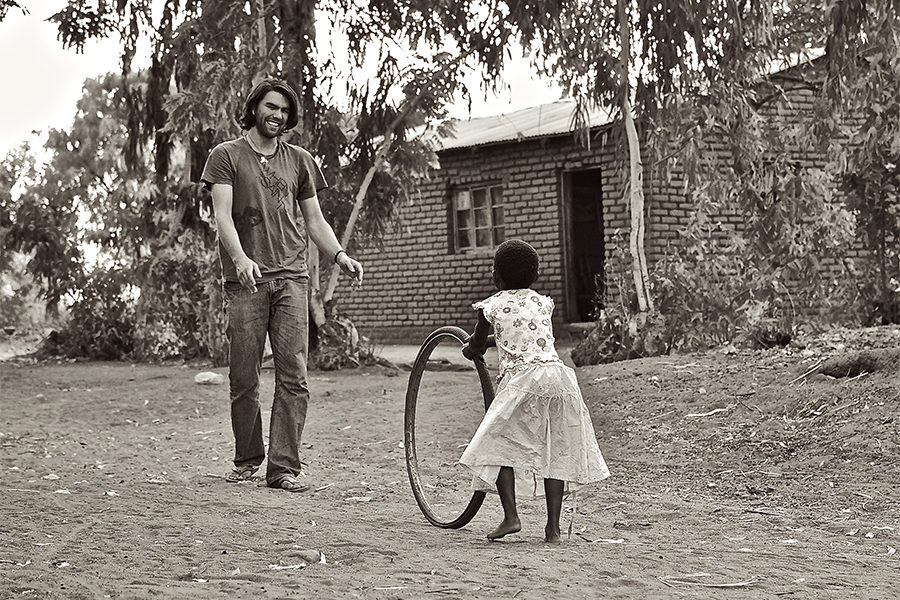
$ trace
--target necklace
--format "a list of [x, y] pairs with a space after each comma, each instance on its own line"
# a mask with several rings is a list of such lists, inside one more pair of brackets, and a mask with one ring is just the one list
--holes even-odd
[[252, 141], [250, 140], [249, 135], [243, 135], [244, 138], [250, 148], [257, 156], [261, 164], [266, 164], [268, 160], [272, 158], [277, 154], [278, 150], [278, 145], [276, 140], [276, 145], [275, 149], [271, 154], [267, 155], [263, 153], [256, 149]]

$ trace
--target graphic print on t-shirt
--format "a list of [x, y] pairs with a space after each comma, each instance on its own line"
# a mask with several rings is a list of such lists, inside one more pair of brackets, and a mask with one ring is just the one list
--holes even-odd
[[272, 201], [273, 212], [283, 211], [288, 197], [288, 183], [283, 179], [265, 163], [260, 164], [261, 172], [260, 182], [263, 188], [267, 193], [268, 197]]

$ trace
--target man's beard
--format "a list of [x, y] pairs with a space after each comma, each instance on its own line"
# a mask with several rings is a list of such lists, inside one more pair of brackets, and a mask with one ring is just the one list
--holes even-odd
[[257, 116], [256, 119], [256, 131], [262, 136], [269, 139], [273, 139], [279, 137], [283, 133], [284, 127], [283, 123], [277, 127], [277, 128], [273, 134], [264, 118]]

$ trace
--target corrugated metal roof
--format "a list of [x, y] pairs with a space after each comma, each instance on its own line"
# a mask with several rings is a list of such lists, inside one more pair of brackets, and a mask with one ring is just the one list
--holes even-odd
[[[506, 114], [465, 120], [453, 120], [455, 131], [453, 135], [437, 138], [438, 151], [456, 149], [570, 133], [574, 131], [574, 122], [575, 100], [561, 100], [556, 102], [524, 109]], [[793, 57], [787, 65], [774, 62], [768, 72], [769, 75], [785, 72], [801, 64], [812, 64], [824, 55], [824, 50], [815, 49]], [[611, 111], [607, 109], [592, 109], [587, 117], [591, 128], [611, 123]]]
[[[575, 100], [564, 100], [556, 102], [532, 107], [501, 115], [453, 121], [454, 129], [452, 136], [442, 137], [438, 140], [439, 151], [477, 146], [494, 143], [515, 141], [574, 132], [574, 125]], [[608, 124], [611, 120], [609, 111], [604, 109], [596, 109], [589, 112], [588, 119], [591, 128]]]

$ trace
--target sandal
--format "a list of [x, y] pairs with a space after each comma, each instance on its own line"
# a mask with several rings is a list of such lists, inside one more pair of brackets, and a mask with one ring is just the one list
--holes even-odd
[[229, 483], [237, 483], [250, 480], [259, 468], [259, 466], [253, 465], [245, 465], [240, 467], [236, 466], [226, 475], [225, 480]]
[[296, 476], [290, 476], [290, 475], [282, 478], [276, 482], [270, 485], [270, 487], [277, 488], [290, 492], [296, 493], [300, 493], [308, 491], [310, 486], [302, 483], [300, 481]]

